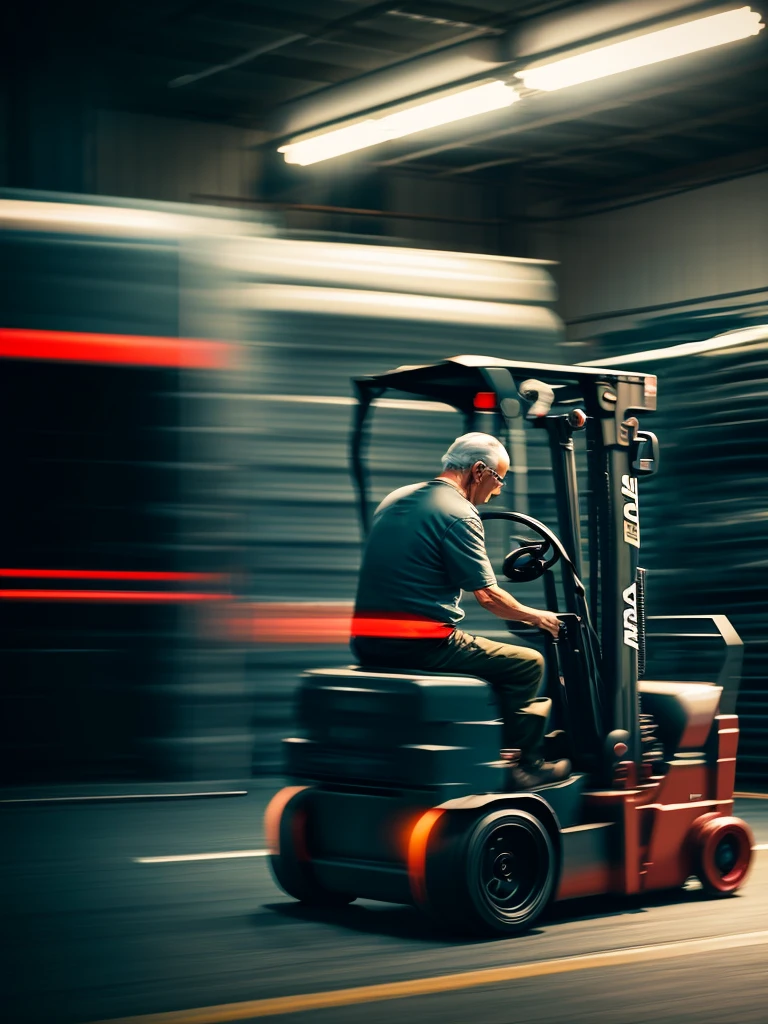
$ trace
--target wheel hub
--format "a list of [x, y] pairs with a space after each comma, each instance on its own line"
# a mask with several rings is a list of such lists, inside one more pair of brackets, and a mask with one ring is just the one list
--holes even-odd
[[484, 889], [487, 896], [496, 907], [507, 909], [516, 906], [530, 886], [525, 864], [516, 853], [512, 852], [516, 830], [506, 830], [493, 836], [486, 850]]
[[732, 870], [737, 861], [739, 852], [738, 844], [736, 840], [733, 836], [726, 836], [718, 845], [714, 855], [715, 865], [720, 873], [725, 876]]
[[503, 852], [497, 856], [493, 866], [493, 872], [495, 877], [504, 882], [511, 882], [514, 877], [514, 866], [515, 858], [510, 852]]

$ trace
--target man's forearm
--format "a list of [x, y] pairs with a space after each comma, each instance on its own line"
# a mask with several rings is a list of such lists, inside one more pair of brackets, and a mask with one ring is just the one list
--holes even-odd
[[542, 611], [522, 604], [497, 585], [473, 592], [479, 604], [487, 611], [505, 620], [517, 621], [537, 626], [541, 623]]

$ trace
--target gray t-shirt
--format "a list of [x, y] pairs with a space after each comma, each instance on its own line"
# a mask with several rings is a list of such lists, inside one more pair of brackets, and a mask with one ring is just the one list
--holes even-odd
[[377, 508], [363, 558], [355, 608], [356, 614], [401, 613], [422, 616], [454, 627], [465, 615], [459, 604], [462, 590], [474, 591], [495, 584], [496, 578], [486, 552], [483, 526], [476, 508], [449, 483], [438, 479], [401, 488], [388, 495]]

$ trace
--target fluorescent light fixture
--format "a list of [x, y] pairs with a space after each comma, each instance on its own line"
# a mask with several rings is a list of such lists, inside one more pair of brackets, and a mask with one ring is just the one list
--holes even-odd
[[287, 163], [307, 165], [379, 144], [394, 139], [508, 106], [520, 98], [516, 90], [498, 79], [490, 82], [376, 118], [372, 118], [304, 140], [279, 147]]
[[763, 27], [760, 14], [746, 6], [723, 13], [706, 17], [652, 32], [533, 68], [516, 72], [527, 88], [538, 90], [552, 91], [649, 65], [758, 34]]

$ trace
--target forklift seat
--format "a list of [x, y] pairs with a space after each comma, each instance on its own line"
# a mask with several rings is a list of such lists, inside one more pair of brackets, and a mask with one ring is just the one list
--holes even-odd
[[494, 792], [501, 788], [499, 752], [503, 736], [490, 687], [485, 681], [473, 676], [354, 665], [310, 670], [303, 674], [296, 701], [297, 721], [301, 735], [284, 741], [287, 774], [295, 778], [427, 790], [443, 794], [442, 799], [479, 792]]
[[696, 751], [703, 750], [711, 730], [714, 718], [717, 713], [722, 691], [722, 686], [705, 682], [651, 681], [642, 679], [638, 685], [642, 712], [652, 715], [658, 726], [658, 737], [663, 745], [667, 760], [679, 751]]

